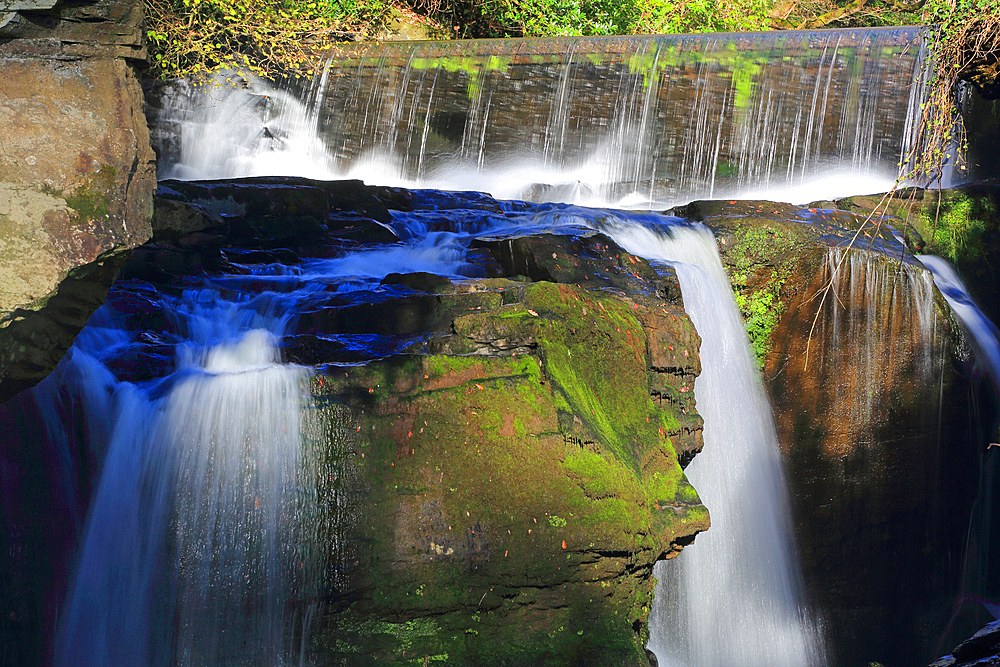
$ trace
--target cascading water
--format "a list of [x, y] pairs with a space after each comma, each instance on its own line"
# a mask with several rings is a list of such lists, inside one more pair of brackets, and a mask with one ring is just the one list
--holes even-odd
[[[60, 623], [55, 659], [57, 665], [281, 664], [291, 659], [288, 611], [313, 599], [318, 563], [305, 557], [313, 548], [317, 515], [316, 466], [309, 456], [320, 434], [310, 404], [307, 368], [279, 364], [276, 338], [288, 317], [281, 295], [226, 294], [218, 288], [206, 287], [160, 303], [169, 322], [165, 336], [177, 342], [176, 370], [164, 379], [143, 384], [115, 383], [112, 416], [114, 424], [88, 519], [77, 572]], [[80, 336], [67, 363], [97, 362], [131, 344], [118, 328], [117, 346], [106, 347], [108, 336], [95, 326]], [[107, 331], [122, 326], [103, 314]]]
[[[98, 487], [92, 499], [75, 576], [59, 623], [54, 660], [58, 666], [279, 665], [308, 663], [309, 619], [315, 615], [322, 587], [339, 584], [329, 580], [332, 562], [345, 557], [337, 536], [351, 525], [342, 490], [347, 464], [327, 465], [318, 454], [339, 440], [339, 424], [320, 421], [311, 397], [309, 368], [280, 362], [279, 343], [307, 302], [323, 301], [324, 295], [370, 290], [389, 272], [428, 271], [457, 278], [464, 256], [452, 233], [428, 232], [419, 220], [410, 220], [411, 244], [288, 265], [274, 264], [242, 266], [242, 273], [211, 277], [170, 297], [134, 281], [121, 285], [125, 300], [100, 309], [57, 371], [34, 391], [43, 407], [57, 382], [81, 376], [77, 399], [89, 405], [88, 422], [112, 421]], [[149, 344], [164, 355], [158, 362], [162, 375], [147, 381], [119, 382], [110, 369]], [[165, 332], [156, 340], [137, 340], [127, 324], [138, 302], [163, 316]], [[49, 408], [47, 428], [54, 433], [66, 428], [58, 412]], [[94, 433], [78, 446], [99, 449], [102, 433]]]
[[992, 382], [995, 391], [1000, 392], [1000, 331], [982, 312], [971, 298], [963, 281], [951, 265], [943, 258], [928, 255], [919, 257], [920, 261], [932, 272], [936, 285], [955, 313], [969, 332], [977, 348], [977, 359], [983, 363], [986, 371]]
[[[320, 178], [333, 174], [386, 185], [486, 191], [497, 197], [631, 208], [662, 206], [702, 197], [758, 196], [803, 201], [890, 188], [907, 151], [922, 96], [922, 42], [918, 28], [721, 35], [381, 44], [339, 48], [304, 103], [255, 81], [219, 82], [200, 88], [194, 104], [185, 89], [168, 96], [156, 124], [162, 177], [195, 178], [293, 173]], [[198, 139], [225, 136], [228, 141]]]
[[819, 629], [806, 613], [800, 595], [800, 581], [791, 545], [787, 497], [770, 410], [712, 234], [706, 228], [673, 228], [668, 235], [633, 226], [611, 230], [616, 242], [629, 251], [674, 266], [683, 290], [686, 309], [702, 338], [702, 373], [695, 382], [695, 395], [703, 418], [705, 447], [685, 471], [711, 512], [713, 526], [675, 561], [657, 564], [657, 601], [650, 619], [650, 645], [661, 665], [711, 667], [763, 664], [788, 667], [825, 665]]
[[[141, 341], [162, 353], [163, 372], [128, 383], [115, 381], [109, 359], [135, 343], [120, 327], [123, 312], [101, 311], [54, 378], [36, 391], [43, 406], [53, 383], [77, 373], [95, 380], [80, 398], [115, 418], [104, 455], [100, 427], [89, 437], [102, 464], [75, 577], [59, 625], [55, 659], [61, 665], [308, 664], [309, 623], [332, 555], [319, 549], [348, 517], [341, 506], [335, 522], [317, 502], [321, 480], [342, 473], [321, 466], [310, 446], [324, 428], [309, 397], [309, 369], [280, 362], [282, 341], [300, 310], [323, 307], [331, 293], [372, 290], [386, 273], [424, 271], [461, 279], [470, 238], [499, 226], [536, 230], [572, 223], [605, 231], [630, 252], [676, 268], [688, 312], [702, 336], [703, 373], [694, 385], [707, 444], [686, 471], [712, 513], [713, 527], [674, 562], [657, 564], [659, 587], [651, 619], [651, 644], [662, 665], [737, 667], [758, 664], [798, 667], [826, 664], [820, 629], [804, 608], [789, 527], [788, 505], [771, 416], [713, 240], [705, 229], [672, 226], [667, 234], [662, 215], [519, 205], [435, 233], [420, 215], [397, 215], [392, 226], [406, 242], [329, 259], [241, 267], [240, 275], [216, 276], [171, 297], [154, 297], [166, 320], [164, 339]], [[168, 93], [156, 127], [163, 177], [206, 178], [291, 174], [316, 178], [359, 177], [382, 184], [486, 190], [499, 197], [635, 207], [738, 193], [803, 201], [891, 186], [921, 99], [921, 47], [916, 29], [734, 36], [593, 39], [525, 42], [348, 46], [301, 98], [246, 79]], [[816, 178], [840, 170], [848, 180], [816, 188]], [[51, 433], [59, 432], [55, 408], [45, 408]], [[855, 394], [856, 419], [871, 407]]]

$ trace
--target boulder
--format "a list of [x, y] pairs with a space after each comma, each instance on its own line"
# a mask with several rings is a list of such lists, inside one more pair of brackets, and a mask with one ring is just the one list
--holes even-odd
[[150, 219], [155, 182], [154, 161], [144, 114], [142, 93], [134, 71], [135, 59], [144, 57], [141, 3], [125, 0], [47, 4], [17, 0], [6, 9], [16, 12], [0, 28], [0, 126], [0, 401], [34, 384], [50, 372], [102, 299], [129, 250], [150, 238]]

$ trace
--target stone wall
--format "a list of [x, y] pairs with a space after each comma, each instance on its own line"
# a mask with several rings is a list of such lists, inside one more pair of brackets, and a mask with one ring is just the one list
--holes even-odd
[[155, 169], [135, 66], [145, 58], [141, 3], [133, 0], [98, 0], [94, 2], [57, 2], [49, 8], [50, 0], [0, 0], [0, 341], [0, 401], [40, 381], [55, 367], [93, 311], [103, 302], [105, 294], [130, 249], [149, 239]]

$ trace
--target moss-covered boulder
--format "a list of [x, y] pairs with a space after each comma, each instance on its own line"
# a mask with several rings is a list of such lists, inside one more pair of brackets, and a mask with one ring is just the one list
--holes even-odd
[[[336, 555], [342, 581], [332, 612], [323, 622], [323, 646], [341, 664], [409, 664], [446, 659], [448, 664], [547, 665], [644, 665], [654, 561], [675, 556], [708, 522], [708, 514], [681, 471], [677, 449], [700, 447], [700, 423], [689, 394], [697, 367], [697, 333], [676, 307], [642, 305], [626, 297], [583, 289], [579, 285], [491, 280], [475, 285], [477, 303], [452, 319], [452, 332], [433, 344], [447, 354], [406, 355], [318, 376], [314, 386], [345, 433], [336, 457], [355, 471], [348, 485], [357, 522], [337, 541], [346, 550]], [[468, 294], [442, 295], [469, 305]]]

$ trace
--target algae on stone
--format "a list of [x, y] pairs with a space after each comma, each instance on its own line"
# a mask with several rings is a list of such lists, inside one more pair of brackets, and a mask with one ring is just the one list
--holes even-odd
[[[449, 664], [644, 664], [654, 561], [674, 555], [708, 524], [707, 512], [685, 480], [671, 438], [680, 425], [669, 403], [655, 403], [651, 394], [649, 340], [641, 321], [650, 308], [617, 295], [546, 282], [527, 284], [493, 280], [488, 289], [504, 301], [455, 318], [454, 333], [436, 346], [450, 353], [393, 358], [323, 376], [316, 393], [349, 406], [356, 422], [355, 459], [364, 493], [356, 537], [361, 555], [351, 574], [357, 588], [343, 599], [347, 609], [325, 620], [328, 651], [344, 664], [406, 664], [447, 654]], [[675, 308], [668, 317], [688, 336], [691, 323]], [[678, 388], [691, 380], [679, 373], [670, 375]], [[461, 294], [443, 294], [444, 304]]]

